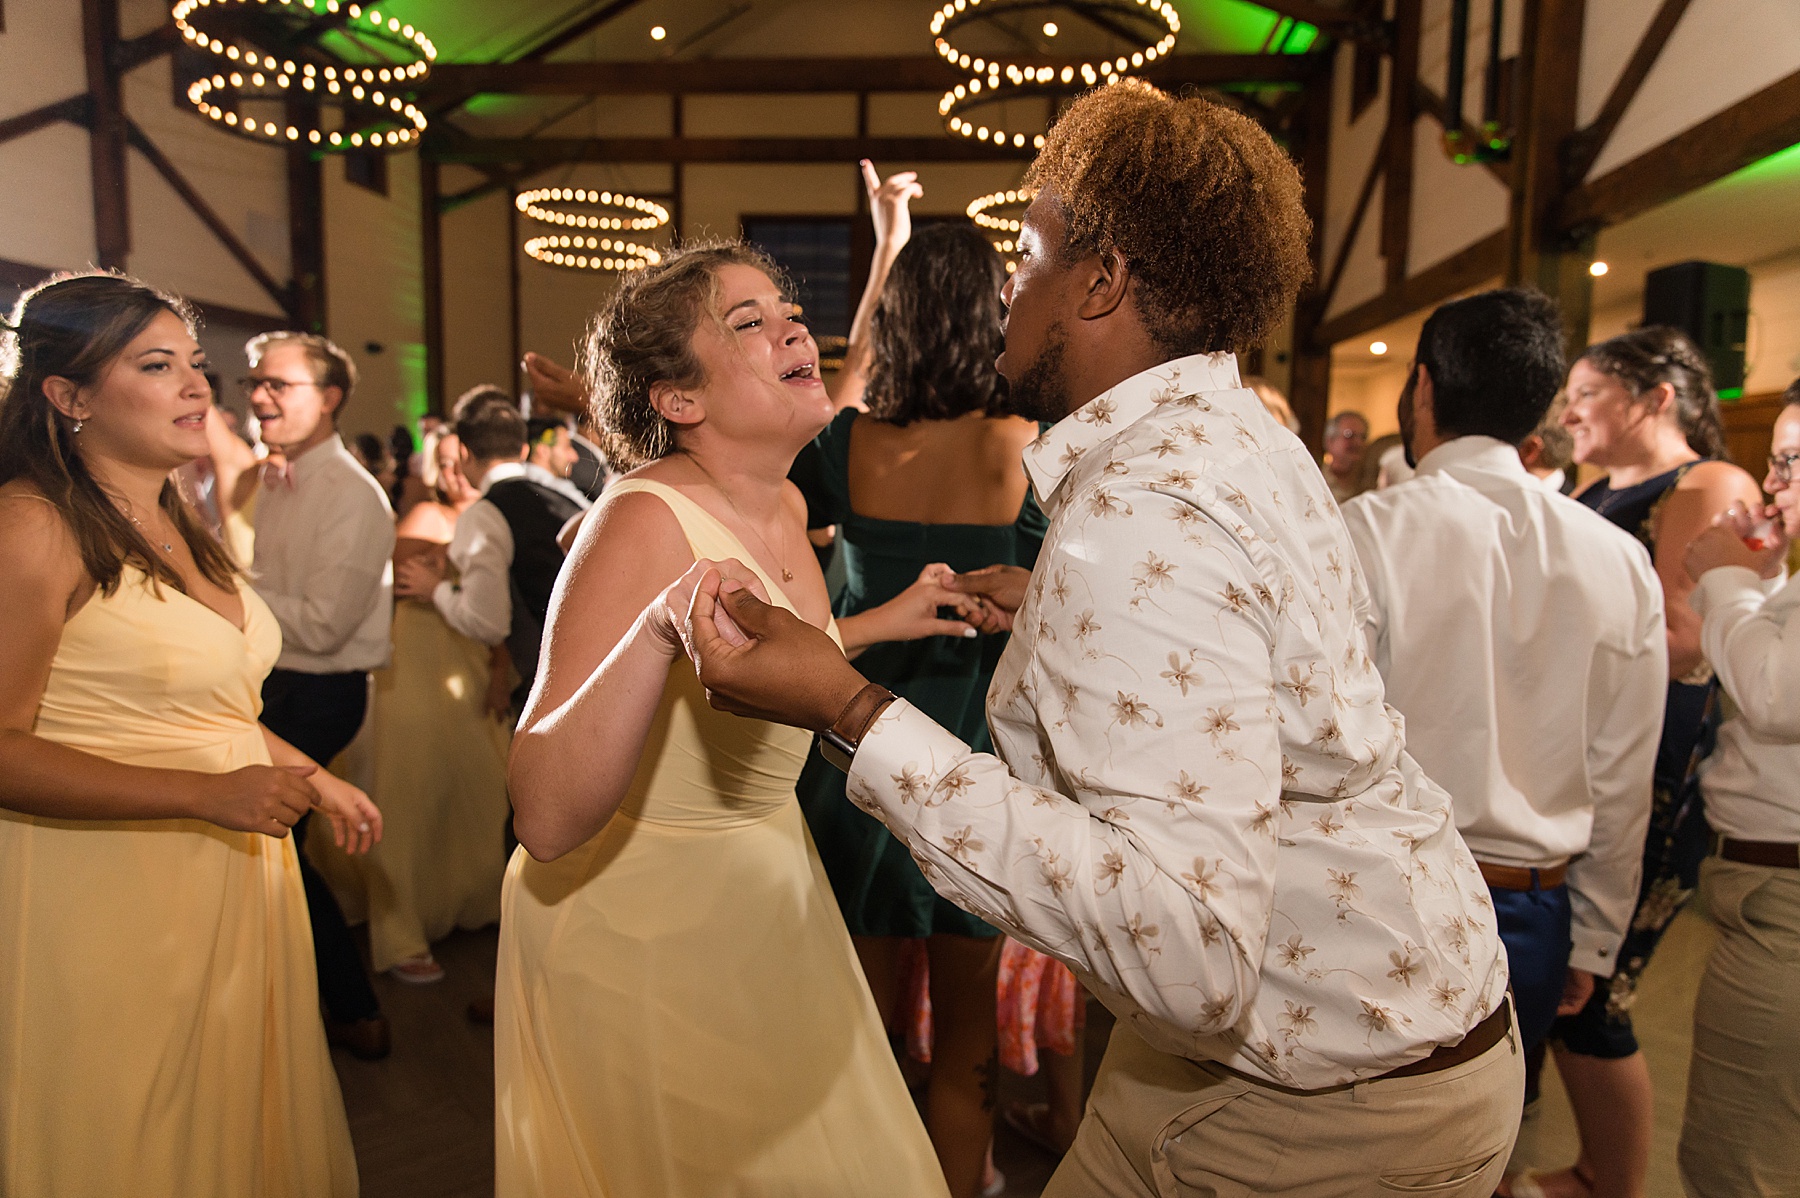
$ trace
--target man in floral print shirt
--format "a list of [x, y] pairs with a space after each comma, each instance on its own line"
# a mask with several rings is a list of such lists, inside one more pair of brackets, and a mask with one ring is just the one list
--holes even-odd
[[1059, 121], [1034, 169], [1000, 365], [1020, 414], [1057, 422], [1024, 456], [1050, 528], [1033, 574], [996, 569], [961, 578], [1015, 633], [989, 690], [988, 713], [999, 757], [977, 754], [909, 706], [868, 685], [822, 633], [709, 576], [696, 593], [688, 634], [716, 706], [823, 731], [827, 755], [850, 760], [849, 795], [904, 840], [940, 893], [1070, 966], [1119, 1018], [1084, 1124], [1048, 1194], [1381, 1193], [1395, 1188], [1491, 1195], [1516, 1133], [1523, 1074], [1505, 998], [1507, 975], [1484, 882], [1453, 824], [1449, 797], [1411, 761], [1359, 628], [1364, 591], [1355, 553], [1325, 481], [1305, 450], [1241, 384], [1232, 352], [1261, 343], [1305, 281], [1308, 229], [1296, 170], [1255, 124], [1220, 106], [1125, 82], [1086, 95]]

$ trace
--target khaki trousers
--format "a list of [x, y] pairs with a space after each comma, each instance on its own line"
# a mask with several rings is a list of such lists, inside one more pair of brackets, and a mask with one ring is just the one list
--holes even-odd
[[1800, 872], [1711, 859], [1702, 864], [1701, 902], [1720, 933], [1697, 995], [1686, 1108], [1678, 1155], [1680, 1171], [1687, 1193], [1698, 1198], [1800, 1194]]
[[1306, 1093], [1249, 1080], [1222, 1067], [1156, 1052], [1123, 1022], [1115, 1027], [1076, 1141], [1044, 1192], [1045, 1198], [1225, 1198], [1242, 1195], [1344, 1196], [1418, 1194], [1490, 1198], [1508, 1160], [1520, 1123], [1525, 1070], [1515, 1023], [1511, 1034], [1482, 1056], [1440, 1072]]

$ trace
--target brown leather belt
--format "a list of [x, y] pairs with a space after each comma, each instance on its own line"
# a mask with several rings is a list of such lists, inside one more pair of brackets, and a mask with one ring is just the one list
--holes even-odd
[[1715, 854], [1724, 859], [1735, 862], [1773, 868], [1800, 869], [1800, 845], [1789, 843], [1739, 840], [1720, 836], [1716, 838]]
[[1511, 1026], [1511, 998], [1509, 993], [1495, 1011], [1471, 1029], [1457, 1044], [1440, 1047], [1424, 1058], [1398, 1067], [1370, 1080], [1377, 1081], [1429, 1074], [1448, 1069], [1474, 1059], [1493, 1048], [1508, 1034]]
[[1530, 891], [1534, 889], [1550, 889], [1564, 884], [1566, 873], [1566, 863], [1546, 868], [1537, 869], [1496, 864], [1478, 861], [1477, 865], [1485, 881], [1492, 888], [1511, 891]]

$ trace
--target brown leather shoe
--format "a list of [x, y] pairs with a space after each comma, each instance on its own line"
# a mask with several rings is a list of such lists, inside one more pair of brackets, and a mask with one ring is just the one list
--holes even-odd
[[384, 1015], [354, 1021], [340, 1022], [325, 1018], [324, 1023], [329, 1045], [342, 1047], [359, 1059], [371, 1061], [383, 1059], [391, 1053], [391, 1034], [389, 1022]]

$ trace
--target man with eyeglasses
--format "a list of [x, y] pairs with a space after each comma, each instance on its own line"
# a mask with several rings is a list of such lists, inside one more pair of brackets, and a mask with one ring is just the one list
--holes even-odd
[[[369, 671], [386, 664], [391, 649], [393, 514], [385, 492], [348, 451], [337, 431], [338, 419], [357, 379], [350, 356], [326, 338], [295, 331], [258, 335], [245, 346], [251, 373], [241, 381], [266, 443], [285, 463], [267, 470], [255, 513], [254, 587], [279, 620], [283, 652], [263, 687], [263, 724], [323, 765], [352, 742], [366, 715]], [[313, 926], [315, 956], [328, 1037], [363, 1059], [378, 1059], [389, 1053], [389, 1027], [337, 903], [302, 851], [300, 865]], [[303, 849], [309, 818], [295, 825], [296, 847]]]

